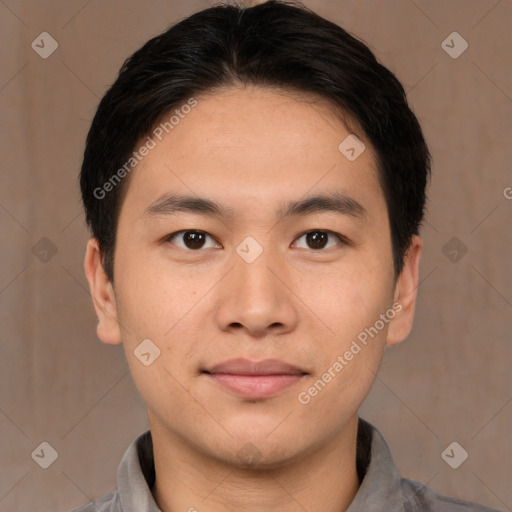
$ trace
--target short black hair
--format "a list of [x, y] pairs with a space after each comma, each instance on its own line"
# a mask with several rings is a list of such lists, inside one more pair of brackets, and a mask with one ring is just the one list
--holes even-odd
[[151, 39], [124, 62], [115, 81], [101, 100], [87, 136], [80, 176], [80, 185], [87, 223], [99, 244], [104, 269], [110, 281], [114, 282], [113, 268], [117, 226], [120, 209], [129, 181], [128, 163], [138, 142], [151, 133], [163, 117], [178, 107], [189, 104], [195, 96], [238, 84], [269, 87], [310, 94], [328, 102], [346, 127], [352, 120], [351, 133], [367, 137], [376, 155], [379, 180], [387, 205], [390, 226], [395, 276], [400, 274], [413, 234], [418, 234], [425, 210], [427, 181], [430, 174], [431, 157], [418, 121], [408, 104], [404, 89], [393, 73], [379, 62], [367, 46], [338, 25], [323, 18], [297, 1], [270, 0], [252, 7], [224, 3], [200, 11], [171, 26], [167, 31]]

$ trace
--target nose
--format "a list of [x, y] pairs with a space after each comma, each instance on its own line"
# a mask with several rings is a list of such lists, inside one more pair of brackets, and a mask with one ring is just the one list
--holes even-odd
[[268, 256], [268, 251], [264, 251], [252, 264], [247, 262], [235, 255], [235, 266], [220, 284], [219, 289], [219, 303], [216, 311], [219, 328], [224, 331], [243, 331], [254, 337], [282, 334], [294, 330], [298, 321], [298, 301], [293, 290], [293, 279], [289, 271], [284, 270], [284, 264], [278, 264], [275, 258]]

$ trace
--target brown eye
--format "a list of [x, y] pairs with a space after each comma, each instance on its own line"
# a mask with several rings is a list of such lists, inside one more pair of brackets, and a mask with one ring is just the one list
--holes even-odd
[[313, 230], [302, 234], [298, 239], [305, 238], [306, 243], [306, 247], [300, 247], [303, 248], [318, 250], [325, 249], [329, 241], [329, 237], [337, 239], [337, 243], [326, 248], [329, 248], [335, 246], [339, 243], [343, 243], [344, 241], [341, 236], [337, 234], [330, 231], [322, 230]]
[[[212, 241], [214, 239], [204, 231], [192, 230], [184, 230], [172, 234], [166, 237], [165, 241], [173, 244], [184, 249], [196, 250], [200, 249], [205, 248], [205, 244], [209, 237]], [[176, 239], [182, 242], [180, 243], [175, 243], [173, 240]], [[215, 243], [214, 241], [213, 247], [215, 247]]]
[[316, 249], [320, 249], [324, 248], [327, 243], [329, 235], [324, 232], [315, 231], [306, 234], [306, 242], [311, 248]]

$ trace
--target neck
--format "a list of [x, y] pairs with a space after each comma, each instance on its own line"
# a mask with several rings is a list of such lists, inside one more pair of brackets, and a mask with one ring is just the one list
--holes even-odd
[[162, 512], [197, 511], [207, 510], [211, 512], [230, 511], [258, 512], [279, 510], [283, 512], [303, 512], [307, 510], [321, 510], [325, 512], [341, 512], [346, 510], [355, 496], [359, 487], [356, 465], [356, 446], [358, 418], [354, 416], [342, 431], [337, 433], [320, 447], [313, 448], [306, 454], [299, 455], [291, 460], [283, 461], [264, 468], [255, 466], [251, 468], [241, 467], [213, 457], [170, 432], [158, 423], [150, 423], [151, 428], [156, 476], [153, 495]]

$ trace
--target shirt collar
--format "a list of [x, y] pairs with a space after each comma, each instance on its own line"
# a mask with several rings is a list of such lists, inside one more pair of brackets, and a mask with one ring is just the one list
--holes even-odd
[[346, 512], [360, 512], [370, 510], [402, 510], [403, 502], [401, 487], [401, 475], [394, 461], [390, 450], [381, 433], [372, 425], [359, 417], [358, 430], [358, 446], [357, 450], [358, 462], [360, 461], [360, 455], [365, 448], [369, 448], [368, 460], [365, 469], [365, 474], [357, 493]]
[[[381, 433], [367, 421], [359, 418], [358, 422], [357, 445], [357, 470], [361, 484], [355, 497], [346, 512], [359, 512], [369, 510], [390, 510], [399, 509], [403, 503], [401, 493], [400, 474], [394, 462], [390, 450]], [[151, 491], [155, 480], [155, 474], [151, 433], [149, 430], [142, 434], [129, 446], [120, 462], [117, 474], [118, 490], [123, 512], [161, 512], [153, 498]]]

